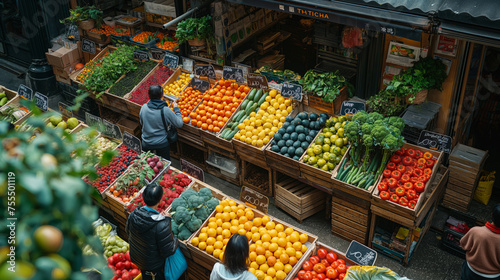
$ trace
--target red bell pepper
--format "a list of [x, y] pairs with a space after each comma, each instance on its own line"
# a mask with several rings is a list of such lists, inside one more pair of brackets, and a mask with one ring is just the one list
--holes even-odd
[[426, 167], [426, 165], [424, 164], [419, 163], [414, 166], [416, 167], [414, 168], [419, 169], [423, 171]]
[[399, 202], [400, 205], [404, 206], [408, 206], [408, 199], [405, 197], [400, 197]]
[[402, 173], [404, 173], [406, 169], [406, 167], [404, 165], [400, 164], [397, 166], [397, 170], [401, 172]]
[[405, 189], [402, 187], [398, 187], [397, 189], [396, 187], [395, 194], [398, 195], [400, 197], [404, 196], [405, 194]]
[[424, 175], [420, 176], [416, 179], [421, 182], [426, 183], [430, 177], [427, 177]]
[[411, 190], [407, 190], [406, 195], [406, 196], [410, 201], [416, 198], [416, 191], [412, 189]]
[[402, 173], [406, 173], [411, 175], [413, 172], [414, 168], [411, 166], [406, 166], [405, 171]]
[[390, 161], [396, 164], [397, 164], [401, 162], [401, 156], [400, 156], [396, 154], [397, 155], [392, 155], [390, 159]]
[[413, 160], [412, 157], [408, 156], [405, 156], [403, 159], [402, 163], [404, 164], [402, 165], [408, 166], [413, 164]]
[[411, 181], [414, 185], [417, 181], [418, 183], [418, 177], [413, 176], [410, 178], [410, 183]]
[[426, 160], [425, 158], [421, 157], [422, 158], [418, 158], [417, 163], [420, 164], [425, 164]]
[[433, 155], [429, 152], [425, 152], [423, 156], [426, 160], [429, 160], [433, 158]]
[[398, 154], [396, 155], [403, 156], [404, 155], [406, 150], [402, 147], [394, 153]]
[[404, 183], [409, 182], [411, 177], [410, 178], [410, 174], [406, 174], [406, 173], [402, 175], [400, 180]]
[[423, 171], [424, 170], [420, 169], [416, 168], [418, 169], [414, 169], [413, 174], [413, 176], [417, 177], [417, 178], [423, 175]]
[[390, 197], [390, 201], [397, 203], [399, 202], [399, 196], [396, 194], [392, 194]]
[[424, 175], [426, 175], [431, 176], [432, 174], [432, 169], [430, 168], [425, 168], [423, 171]]
[[380, 192], [385, 191], [389, 190], [388, 189], [388, 187], [386, 183], [381, 182], [380, 184], [379, 182], [378, 189]]
[[408, 206], [410, 209], [414, 209], [416, 207], [417, 201], [418, 200], [411, 200], [408, 202]]
[[401, 177], [401, 172], [400, 172], [396, 170], [395, 170], [391, 172], [391, 177], [397, 180], [399, 180]]
[[390, 171], [396, 170], [397, 165], [393, 162], [388, 162], [386, 166], [387, 169], [392, 170]]
[[426, 167], [431, 168], [434, 166], [435, 162], [433, 159], [430, 159], [426, 161], [425, 164]]
[[388, 178], [383, 178], [381, 182], [382, 182], [387, 184], [388, 182]]
[[413, 183], [411, 182], [406, 182], [405, 184], [404, 182], [403, 188], [406, 190], [413, 190]]
[[398, 180], [397, 187], [403, 187], [404, 184], [405, 183], [400, 180]]
[[423, 157], [423, 152], [419, 150], [415, 150], [415, 158], [419, 158]]
[[411, 149], [407, 149], [405, 153], [406, 155], [411, 157], [415, 157], [415, 153], [416, 154], [414, 149], [410, 148]]
[[417, 182], [414, 184], [414, 188], [416, 192], [421, 193], [425, 190], [425, 183], [421, 182]]
[[391, 176], [391, 172], [392, 174], [391, 170], [387, 169], [386, 168], [383, 172], [383, 176], [386, 178], [390, 178]]
[[386, 200], [387, 200], [391, 197], [390, 196], [389, 192], [385, 191], [381, 191], [380, 194], [381, 199]]
[[387, 184], [389, 188], [395, 188], [397, 185], [397, 180], [393, 178], [388, 178]]

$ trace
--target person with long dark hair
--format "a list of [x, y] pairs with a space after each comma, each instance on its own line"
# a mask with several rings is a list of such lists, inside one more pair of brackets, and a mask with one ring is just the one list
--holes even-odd
[[223, 257], [223, 263], [216, 263], [213, 268], [210, 278], [210, 280], [257, 280], [257, 277], [247, 270], [248, 266], [249, 246], [247, 237], [236, 233], [231, 238], [227, 244]]

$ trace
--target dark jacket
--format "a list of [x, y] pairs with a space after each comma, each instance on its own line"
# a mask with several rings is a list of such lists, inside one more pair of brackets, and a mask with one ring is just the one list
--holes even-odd
[[165, 259], [174, 253], [178, 245], [177, 240], [174, 236], [171, 229], [171, 218], [148, 210], [143, 207], [137, 207], [130, 215], [127, 221], [126, 230], [129, 237], [130, 258], [133, 263], [137, 265], [139, 269], [147, 271], [163, 271], [165, 264]]
[[171, 124], [176, 128], [182, 127], [183, 125], [182, 115], [178, 107], [174, 108], [175, 114], [166, 104], [166, 103], [159, 100], [151, 100], [142, 106], [139, 114], [142, 127], [142, 144], [150, 149], [155, 149], [162, 148], [169, 144], [167, 137], [167, 128], [164, 126], [161, 115], [161, 111], [164, 110], [165, 121], [168, 128]]

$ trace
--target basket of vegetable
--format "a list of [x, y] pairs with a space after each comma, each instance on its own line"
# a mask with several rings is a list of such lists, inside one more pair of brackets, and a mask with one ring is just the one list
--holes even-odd
[[131, 37], [130, 41], [131, 43], [144, 49], [149, 49], [155, 47], [158, 42], [160, 41], [158, 37], [159, 32], [155, 32], [155, 33], [147, 31], [144, 31], [139, 33], [132, 37]]
[[299, 82], [303, 86], [303, 90], [307, 93], [308, 106], [327, 112], [331, 114], [335, 114], [340, 112], [342, 102], [347, 100], [349, 88], [350, 86], [345, 77], [341, 76], [338, 70], [335, 72], [321, 74], [309, 69]]

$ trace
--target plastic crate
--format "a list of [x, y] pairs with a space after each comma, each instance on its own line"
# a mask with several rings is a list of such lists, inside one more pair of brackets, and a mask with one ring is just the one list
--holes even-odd
[[236, 179], [238, 175], [238, 172], [235, 161], [229, 158], [227, 158], [217, 153], [213, 152], [211, 153], [210, 153], [207, 160], [206, 159], [207, 164], [208, 164], [217, 168], [221, 170], [220, 171], [223, 175]]
[[145, 31], [141, 32], [140, 32], [133, 36], [130, 36], [129, 42], [133, 45], [134, 45], [140, 48], [140, 49], [144, 49], [148, 50], [155, 47], [157, 42], [160, 40], [156, 37], [154, 39], [147, 43], [143, 43], [139, 42], [133, 40], [133, 37], [145, 32]]
[[[460, 239], [466, 234], [457, 231], [453, 229], [449, 228], [445, 226], [445, 227], [441, 241], [442, 248], [451, 253], [460, 257], [465, 258], [465, 251], [461, 248], [460, 243]], [[473, 217], [467, 214], [452, 210], [451, 209], [449, 218], [454, 218], [454, 219], [462, 221], [466, 223], [468, 227], [472, 228], [472, 227], [476, 226], [476, 219]]]

